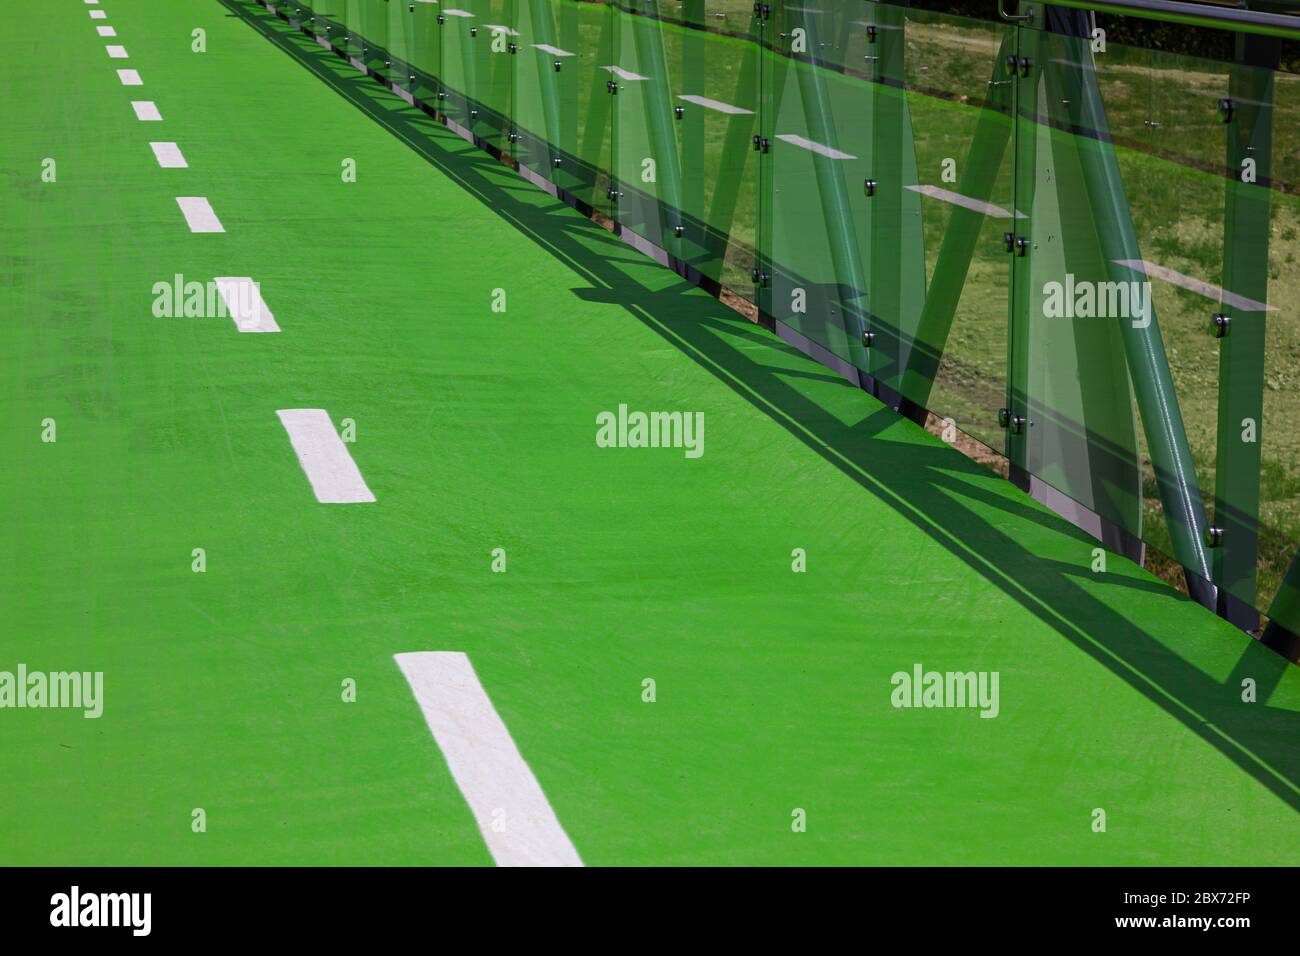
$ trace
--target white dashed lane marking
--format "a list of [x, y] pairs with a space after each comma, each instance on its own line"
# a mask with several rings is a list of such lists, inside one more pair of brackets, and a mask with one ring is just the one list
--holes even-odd
[[120, 69], [116, 72], [123, 86], [139, 86], [143, 84], [139, 72], [133, 69]]
[[173, 142], [151, 142], [150, 145], [160, 166], [164, 168], [189, 168], [187, 163], [177, 144]]
[[138, 119], [142, 121], [162, 121], [161, 115], [153, 101], [132, 101], [132, 106]]
[[494, 860], [500, 866], [583, 866], [582, 861], [532, 772], [480, 682], [466, 654], [458, 652], [414, 652], [395, 655], [395, 660], [406, 678], [455, 781], [470, 808]]
[[208, 200], [204, 197], [177, 197], [177, 202], [192, 232], [197, 233], [225, 233], [224, 228], [212, 208]]
[[276, 411], [290, 439], [293, 449], [318, 501], [322, 503], [370, 503], [376, 500], [361, 475], [347, 448], [337, 433], [328, 413], [322, 409], [282, 409]]
[[272, 333], [281, 331], [272, 314], [262, 298], [258, 284], [250, 277], [218, 277], [214, 279], [227, 311], [241, 333]]

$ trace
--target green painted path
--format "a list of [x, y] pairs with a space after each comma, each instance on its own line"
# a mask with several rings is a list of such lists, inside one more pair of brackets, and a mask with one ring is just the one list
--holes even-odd
[[[0, 528], [0, 670], [103, 670], [106, 708], [98, 721], [67, 710], [0, 710], [0, 862], [28, 864], [490, 864], [488, 851], [392, 655], [419, 650], [464, 650], [586, 864], [1293, 864], [1300, 831], [1300, 673], [1119, 557], [1092, 573], [1092, 542], [1012, 488], [545, 195], [251, 3], [100, 0], [118, 38], [100, 39], [81, 0], [53, 0], [9, 11], [0, 144]], [[351, 454], [378, 500], [370, 505], [318, 504], [274, 412], [314, 407], [356, 422]], [[228, 318], [154, 318], [152, 286], [177, 275], [255, 277], [282, 333], [241, 335]], [[920, 663], [927, 669], [1000, 672], [1000, 714], [892, 708], [890, 676]], [[706, 453], [596, 447], [595, 416], [618, 407], [704, 412]], [[175, 197], [207, 196], [227, 232], [190, 234]], [[190, 166], [160, 170], [149, 141], [176, 141]], [[130, 101], [156, 101], [162, 123], [137, 122]], [[115, 69], [138, 69], [143, 87], [122, 87]], [[1259, 682], [1258, 703], [1240, 701], [1245, 677]], [[190, 52], [192, 29], [207, 30], [207, 53]], [[506, 549], [508, 572], [491, 573], [492, 549]], [[791, 573], [792, 549], [806, 549], [807, 573]], [[41, 182], [42, 159], [57, 161], [57, 182]], [[193, 548], [206, 549], [206, 573], [191, 571]], [[1106, 810], [1107, 833], [1092, 832], [1093, 808]], [[794, 808], [807, 811], [807, 832], [791, 832]], [[207, 832], [191, 832], [193, 809], [205, 809]], [[493, 289], [506, 289], [507, 311], [491, 311]], [[125, 45], [129, 60], [109, 60], [106, 42]], [[341, 181], [343, 160], [356, 160], [357, 182]], [[41, 442], [45, 418], [57, 422], [57, 442]], [[344, 679], [356, 680], [356, 703], [340, 700]], [[642, 702], [643, 679], [656, 681], [657, 701]]]

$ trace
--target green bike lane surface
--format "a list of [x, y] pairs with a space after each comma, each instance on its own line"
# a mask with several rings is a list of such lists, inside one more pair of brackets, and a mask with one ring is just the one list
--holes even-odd
[[[0, 711], [0, 839], [5, 863], [491, 863], [482, 838], [391, 655], [418, 650], [464, 650], [586, 863], [1283, 863], [1294, 859], [1297, 678], [1241, 636], [1114, 555], [1105, 574], [1091, 573], [1092, 543], [1000, 481], [577, 216], [254, 7], [206, 2], [103, 1], [117, 39], [99, 39], [83, 3], [61, 2], [14, 15], [21, 45], [41, 54], [42, 72], [5, 67], [5, 322], [2, 328], [5, 535], [0, 669], [105, 671], [105, 716], [48, 710]], [[274, 411], [315, 406], [357, 423], [351, 454], [378, 500], [370, 505], [317, 504]], [[229, 318], [155, 319], [152, 286], [174, 276], [253, 276], [283, 332], [240, 335]], [[928, 670], [999, 671], [1000, 711], [892, 709], [890, 676], [919, 662]], [[704, 412], [705, 451], [597, 448], [595, 416], [618, 407]], [[174, 198], [206, 195], [227, 232], [191, 235]], [[148, 141], [177, 141], [190, 168], [159, 170]], [[137, 122], [130, 100], [153, 99], [164, 122]], [[1259, 679], [1268, 700], [1240, 702], [1241, 674]], [[138, 68], [145, 86], [121, 87], [114, 69]], [[40, 182], [42, 158], [58, 160], [58, 182]], [[207, 53], [190, 52], [192, 29], [206, 29]], [[806, 549], [808, 571], [791, 573], [792, 549]], [[57, 443], [40, 442], [44, 418], [57, 420]], [[207, 572], [191, 572], [192, 548], [206, 549]], [[1107, 810], [1108, 833], [1091, 832], [1095, 807]], [[129, 61], [109, 60], [104, 42], [126, 45]], [[507, 550], [508, 572], [489, 570], [496, 547]], [[191, 832], [192, 809], [204, 808], [208, 832]], [[807, 833], [791, 832], [793, 809], [807, 811]], [[356, 703], [339, 699], [344, 678], [357, 681]], [[342, 182], [343, 160], [356, 160], [357, 182]], [[493, 290], [506, 290], [506, 312], [491, 311]], [[643, 679], [656, 681], [656, 702], [642, 702]]]

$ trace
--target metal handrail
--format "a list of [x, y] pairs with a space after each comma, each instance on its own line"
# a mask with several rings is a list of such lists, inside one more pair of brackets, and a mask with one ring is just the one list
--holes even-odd
[[1008, 21], [1026, 21], [1034, 19], [1032, 14], [1016, 14], [1018, 15], [1009, 14], [1005, 11], [1004, 0], [998, 0], [998, 12], [1001, 18]]
[[1051, 0], [1051, 5], [1178, 23], [1182, 24], [1300, 40], [1300, 16], [1295, 16], [1186, 2], [1182, 0]]

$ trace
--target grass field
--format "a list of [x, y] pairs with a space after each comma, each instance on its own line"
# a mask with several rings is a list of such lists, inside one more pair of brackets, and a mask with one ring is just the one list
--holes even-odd
[[[4, 546], [0, 553], [0, 669], [103, 671], [103, 712], [0, 708], [0, 862], [8, 864], [490, 864], [494, 858], [394, 656], [417, 651], [463, 651], [585, 864], [1294, 864], [1300, 802], [1300, 678], [1294, 668], [1117, 555], [1095, 573], [1095, 542], [981, 468], [536, 188], [250, 1], [57, 0], [10, 11], [12, 53], [3, 66], [0, 217], [0, 427]], [[329, 413], [376, 501], [349, 505], [318, 502], [276, 411], [307, 408]], [[242, 335], [230, 318], [156, 318], [154, 285], [174, 277], [252, 276], [282, 331]], [[596, 416], [619, 407], [704, 413], [705, 451], [597, 447]], [[894, 708], [892, 674], [925, 670], [1000, 673], [1000, 711]], [[206, 197], [225, 232], [191, 233], [176, 197]], [[188, 167], [161, 169], [149, 143], [175, 142]], [[162, 121], [138, 121], [132, 101], [153, 101]], [[122, 86], [116, 69], [138, 69], [141, 87]]]

